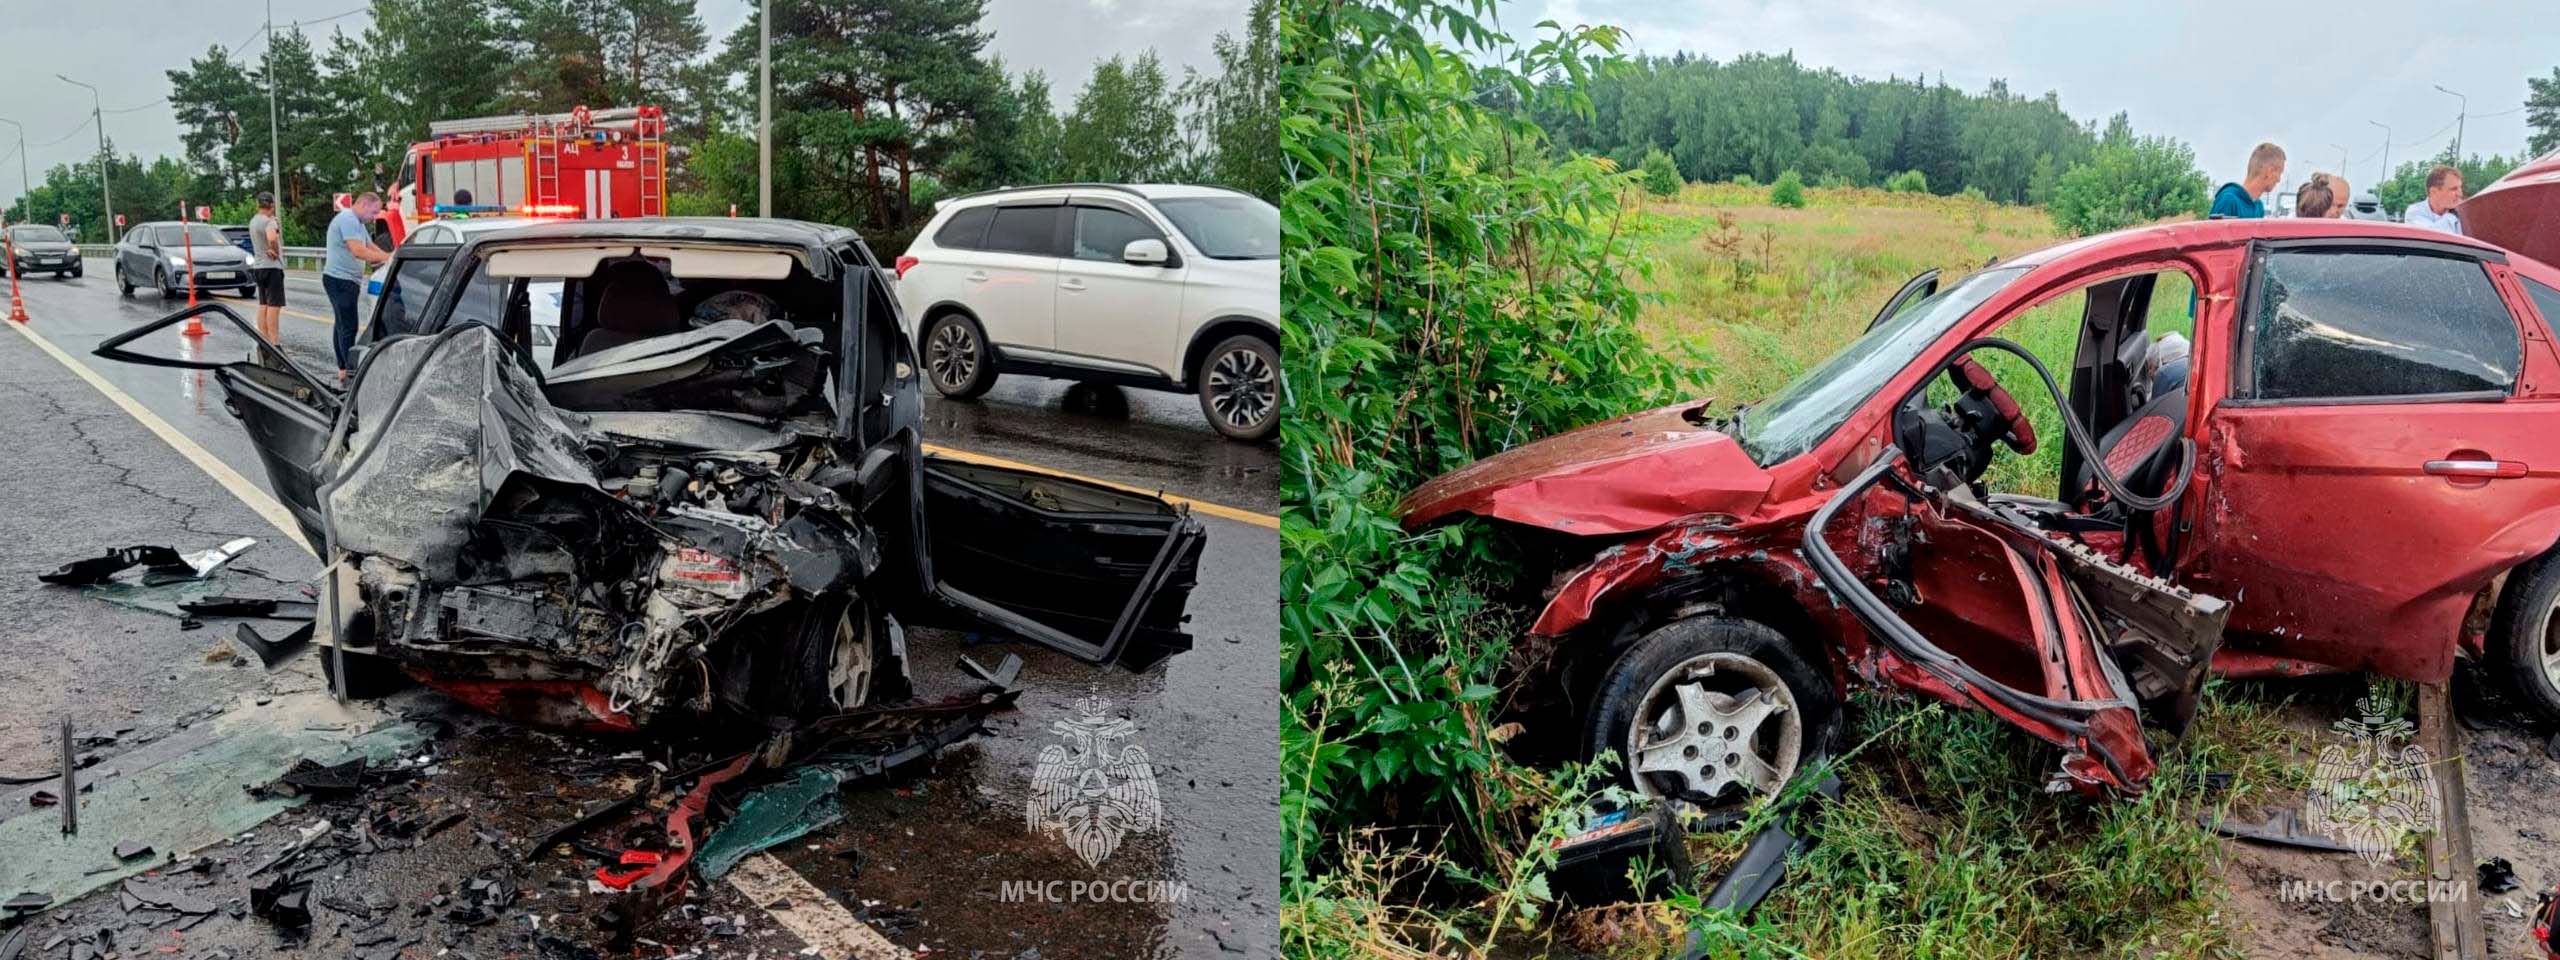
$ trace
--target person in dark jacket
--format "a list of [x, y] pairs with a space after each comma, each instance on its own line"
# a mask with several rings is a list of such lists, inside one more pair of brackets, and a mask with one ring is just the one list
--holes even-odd
[[2208, 216], [2214, 219], [2232, 218], [2251, 219], [2265, 217], [2264, 204], [2257, 198], [2268, 193], [2282, 180], [2286, 161], [2284, 150], [2272, 143], [2261, 143], [2250, 153], [2244, 177], [2241, 181], [2223, 184], [2214, 194]]

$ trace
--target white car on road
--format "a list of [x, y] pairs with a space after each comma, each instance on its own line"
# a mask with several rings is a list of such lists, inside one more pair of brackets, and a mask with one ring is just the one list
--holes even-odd
[[984, 394], [1004, 372], [1195, 393], [1210, 424], [1227, 437], [1258, 441], [1273, 433], [1281, 395], [1278, 349], [1279, 232], [1276, 207], [1250, 195], [1214, 186], [1068, 184], [989, 191], [947, 200], [896, 264], [897, 290], [928, 379], [943, 396], [964, 399]]

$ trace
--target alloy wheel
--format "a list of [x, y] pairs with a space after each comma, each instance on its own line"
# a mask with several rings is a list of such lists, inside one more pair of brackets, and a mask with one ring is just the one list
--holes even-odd
[[[1693, 657], [1661, 675], [1646, 693], [1629, 728], [1625, 754], [1641, 790], [1655, 797], [1675, 796], [1698, 802], [1717, 802], [1738, 786], [1749, 796], [1775, 793], [1795, 772], [1803, 749], [1803, 722], [1793, 693], [1769, 666], [1741, 653], [1715, 652]], [[1663, 789], [1676, 782], [1677, 791]]]
[[1220, 355], [1210, 368], [1208, 385], [1211, 405], [1217, 416], [1229, 426], [1241, 430], [1249, 430], [1261, 424], [1275, 409], [1277, 398], [1277, 372], [1261, 353], [1249, 348], [1239, 347]]
[[947, 321], [936, 328], [927, 349], [927, 366], [937, 385], [955, 391], [972, 381], [978, 365], [977, 342], [964, 323]]
[[834, 705], [841, 711], [864, 706], [868, 699], [874, 667], [873, 638], [869, 625], [872, 620], [859, 602], [846, 605], [838, 615], [827, 678], [828, 690]]

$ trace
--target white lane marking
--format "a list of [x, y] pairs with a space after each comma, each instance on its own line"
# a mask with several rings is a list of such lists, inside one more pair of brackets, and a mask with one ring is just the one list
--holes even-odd
[[90, 385], [191, 462], [281, 532], [293, 543], [316, 557], [316, 551], [303, 540], [297, 522], [279, 501], [93, 370], [34, 331], [33, 324], [2, 321]]
[[728, 875], [728, 883], [828, 960], [906, 960], [914, 956], [856, 918], [843, 906], [770, 854], [755, 854], [740, 862]]

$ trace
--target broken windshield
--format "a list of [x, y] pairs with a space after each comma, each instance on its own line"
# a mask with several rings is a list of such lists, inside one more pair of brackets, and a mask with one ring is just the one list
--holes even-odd
[[1982, 271], [1911, 305], [1882, 322], [1829, 359], [1802, 374], [1765, 401], [1743, 412], [1732, 431], [1746, 453], [1764, 467], [1801, 455], [1830, 434], [1885, 383], [1960, 320], [2027, 269], [2021, 266]]

